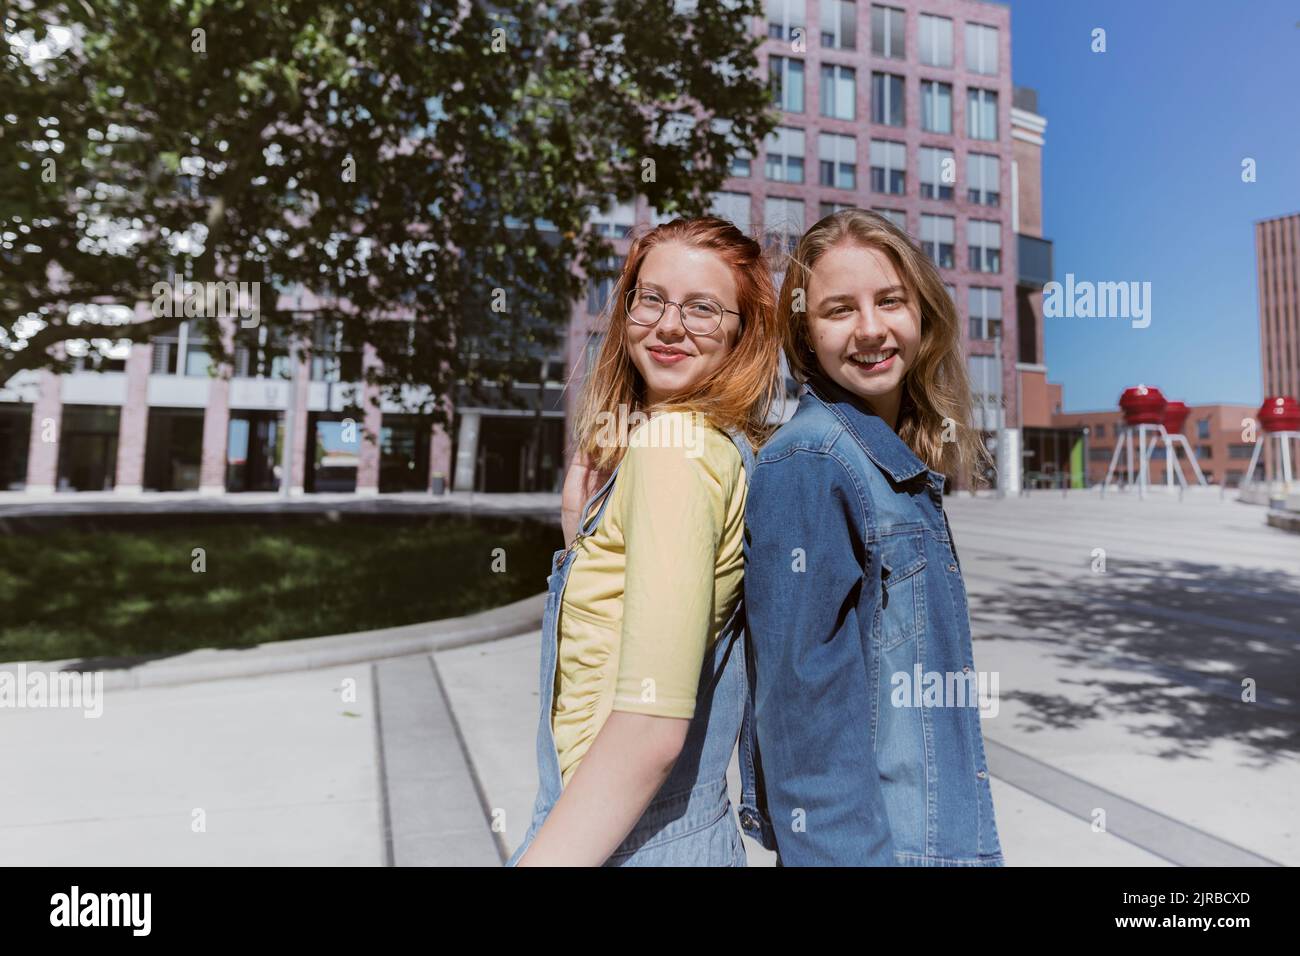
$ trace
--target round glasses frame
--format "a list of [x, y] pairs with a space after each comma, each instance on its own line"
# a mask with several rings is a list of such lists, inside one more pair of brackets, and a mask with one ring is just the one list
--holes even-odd
[[[625, 297], [625, 311], [629, 321], [642, 326], [654, 326], [663, 316], [669, 304], [677, 306], [683, 325], [691, 333], [697, 335], [710, 335], [718, 330], [726, 313], [741, 315], [738, 311], [726, 308], [714, 300], [706, 298], [691, 299], [690, 302], [707, 302], [720, 310], [711, 328], [704, 330], [692, 328], [687, 324], [687, 318], [684, 311], [684, 303], [673, 302], [653, 290], [637, 287], [628, 291]], [[640, 321], [633, 316], [633, 308], [636, 303], [637, 294], [642, 292], [648, 293], [662, 300], [659, 315], [651, 321]]]

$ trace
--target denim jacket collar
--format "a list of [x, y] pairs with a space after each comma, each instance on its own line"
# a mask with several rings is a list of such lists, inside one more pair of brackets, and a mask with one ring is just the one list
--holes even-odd
[[862, 400], [819, 371], [814, 371], [799, 392], [809, 391], [830, 408], [852, 431], [874, 463], [884, 471], [896, 482], [904, 481], [924, 472], [934, 475], [885, 421], [866, 407]]

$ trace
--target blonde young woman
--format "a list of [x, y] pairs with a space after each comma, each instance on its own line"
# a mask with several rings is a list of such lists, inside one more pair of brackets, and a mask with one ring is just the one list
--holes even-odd
[[803, 236], [786, 271], [777, 309], [790, 371], [801, 386], [798, 409], [760, 451], [748, 498], [745, 606], [755, 679], [754, 710], [767, 801], [782, 865], [1002, 866], [978, 706], [980, 684], [973, 660], [967, 600], [955, 544], [943, 507], [945, 475], [966, 476], [972, 488], [989, 455], [970, 423], [970, 395], [955, 308], [934, 265], [888, 219], [852, 208], [823, 218]]
[[745, 865], [745, 853], [727, 792], [726, 770], [737, 739], [741, 739], [742, 821], [763, 840], [754, 774], [741, 617], [744, 510], [754, 448], [765, 438], [767, 411], [779, 388], [774, 288], [760, 246], [727, 221], [706, 217], [662, 224], [633, 242], [616, 285], [609, 327], [594, 369], [589, 373], [577, 422], [577, 454], [564, 491], [571, 514], [574, 496], [590, 491], [576, 528], [566, 520], [566, 548], [555, 554], [543, 624], [537, 750], [539, 789], [528, 831], [507, 865]]

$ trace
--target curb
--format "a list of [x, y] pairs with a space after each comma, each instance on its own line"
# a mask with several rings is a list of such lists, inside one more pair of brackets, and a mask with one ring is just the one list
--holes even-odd
[[[137, 663], [89, 672], [103, 674], [103, 689], [134, 689], [291, 672], [412, 655], [502, 639], [540, 628], [547, 596], [541, 593], [504, 606], [461, 617], [348, 634], [288, 640], [235, 649], [204, 648], [164, 658], [136, 658]], [[21, 667], [26, 674], [87, 671], [83, 659], [55, 661], [0, 663], [0, 671], [14, 671]]]

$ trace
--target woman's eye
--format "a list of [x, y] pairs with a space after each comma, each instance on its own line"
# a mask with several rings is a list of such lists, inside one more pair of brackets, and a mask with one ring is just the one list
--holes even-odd
[[892, 304], [897, 305], [902, 303], [902, 299], [895, 296], [889, 296], [882, 300], [881, 305]]

